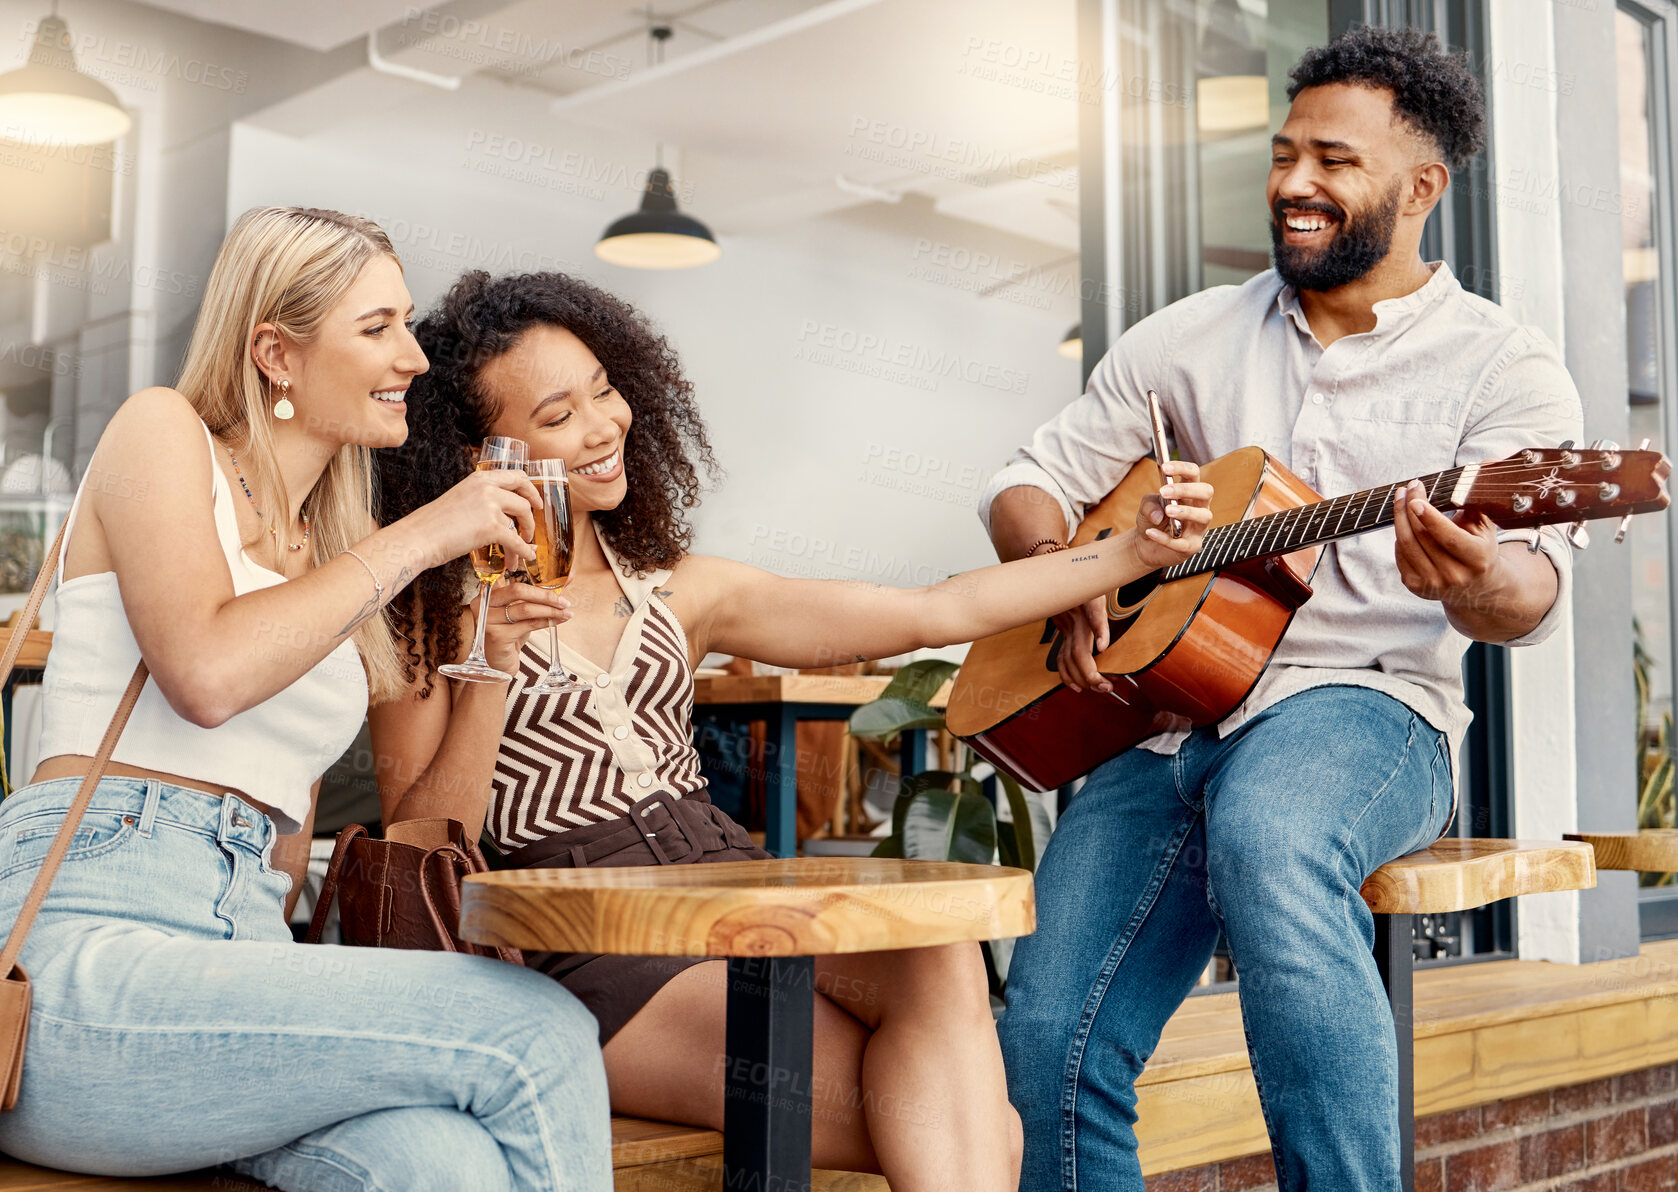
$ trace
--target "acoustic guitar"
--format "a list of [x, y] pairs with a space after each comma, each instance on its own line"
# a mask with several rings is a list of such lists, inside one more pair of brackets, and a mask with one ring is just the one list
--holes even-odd
[[[1311, 596], [1310, 580], [1326, 543], [1390, 525], [1395, 484], [1325, 500], [1262, 449], [1248, 446], [1202, 466], [1202, 478], [1213, 484], [1212, 522], [1196, 555], [1118, 589], [1106, 598], [1111, 643], [1095, 660], [1115, 689], [1109, 694], [1067, 689], [1057, 675], [1062, 636], [1052, 620], [1027, 625], [975, 642], [958, 673], [945, 715], [948, 729], [1001, 769], [1035, 790], [1056, 788], [1158, 732], [1219, 723], [1238, 707], [1262, 675], [1298, 608]], [[1666, 509], [1669, 461], [1657, 451], [1561, 448], [1527, 450], [1500, 461], [1458, 466], [1420, 478], [1435, 509], [1477, 511], [1505, 530], [1569, 521], [1571, 541], [1583, 547], [1585, 520]], [[1071, 543], [1077, 546], [1132, 527], [1143, 497], [1158, 491], [1162, 476], [1153, 460], [1143, 460], [1085, 517]]]

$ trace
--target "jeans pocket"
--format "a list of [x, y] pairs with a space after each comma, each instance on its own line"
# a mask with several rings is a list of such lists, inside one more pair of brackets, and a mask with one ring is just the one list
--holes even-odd
[[[63, 814], [57, 811], [28, 817], [14, 826], [0, 838], [0, 881], [40, 868], [63, 824]], [[135, 838], [137, 820], [134, 815], [119, 811], [88, 810], [74, 831], [64, 863], [69, 864], [103, 856], [122, 847]]]

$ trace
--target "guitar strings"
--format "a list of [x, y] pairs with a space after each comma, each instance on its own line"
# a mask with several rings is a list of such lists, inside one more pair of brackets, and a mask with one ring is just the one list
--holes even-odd
[[[1198, 573], [1195, 565], [1213, 557], [1231, 554], [1239, 556], [1287, 553], [1321, 543], [1382, 528], [1393, 520], [1392, 496], [1412, 482], [1408, 480], [1386, 487], [1369, 489], [1207, 528], [1200, 551], [1165, 570], [1165, 574], [1181, 577]], [[1533, 481], [1483, 485], [1483, 478], [1499, 478], [1506, 473], [1530, 472], [1545, 466], [1506, 459], [1479, 466], [1470, 492], [1490, 496], [1513, 494], [1535, 485]], [[1458, 465], [1450, 469], [1413, 478], [1419, 481], [1430, 481], [1428, 503], [1442, 510], [1450, 498], [1430, 494], [1448, 479], [1454, 488], [1469, 465]], [[1606, 479], [1563, 480], [1556, 475], [1546, 491], [1600, 488]], [[1359, 497], [1364, 500], [1350, 528], [1343, 526], [1347, 512]], [[1307, 531], [1298, 543], [1288, 542], [1297, 531], [1306, 529], [1320, 515], [1321, 520], [1315, 531]], [[1337, 505], [1344, 505], [1333, 531], [1324, 533]], [[1370, 523], [1363, 522], [1377, 493], [1382, 496]], [[1590, 461], [1581, 460], [1575, 467], [1590, 467]], [[1555, 521], [1574, 520], [1564, 514]], [[1561, 464], [1555, 463], [1551, 470], [1560, 472]], [[1645, 451], [1624, 454], [1659, 454]], [[1567, 506], [1557, 506], [1555, 512], [1566, 510]]]

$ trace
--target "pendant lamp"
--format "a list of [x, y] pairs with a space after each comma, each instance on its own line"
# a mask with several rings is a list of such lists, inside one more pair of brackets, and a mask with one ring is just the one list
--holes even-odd
[[1081, 337], [1081, 324], [1075, 324], [1069, 330], [1058, 346], [1057, 351], [1062, 357], [1081, 360], [1083, 351]]
[[[722, 252], [709, 228], [701, 221], [679, 212], [669, 172], [662, 167], [662, 144], [656, 151], [657, 165], [650, 171], [639, 210], [624, 216], [610, 224], [595, 246], [595, 256], [609, 263], [641, 269], [678, 269], [707, 264], [719, 258]], [[663, 43], [672, 34], [669, 25], [654, 25], [649, 31], [651, 65], [663, 64]]]
[[1269, 92], [1264, 49], [1253, 41], [1248, 21], [1236, 0], [1213, 0], [1197, 51], [1197, 83], [1196, 110], [1197, 128], [1203, 133], [1235, 132], [1267, 127], [1269, 119]]
[[0, 75], [0, 138], [26, 143], [76, 146], [109, 143], [127, 132], [132, 122], [112, 91], [93, 78], [76, 70], [68, 27], [55, 13], [40, 20], [26, 65]]

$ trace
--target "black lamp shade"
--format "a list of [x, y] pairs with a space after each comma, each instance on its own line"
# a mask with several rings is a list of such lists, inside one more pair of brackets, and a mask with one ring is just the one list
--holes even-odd
[[668, 174], [662, 167], [650, 171], [640, 209], [613, 222], [595, 245], [595, 255], [607, 262], [633, 268], [685, 268], [705, 264], [718, 259], [721, 251], [709, 229], [700, 221], [679, 212]]

